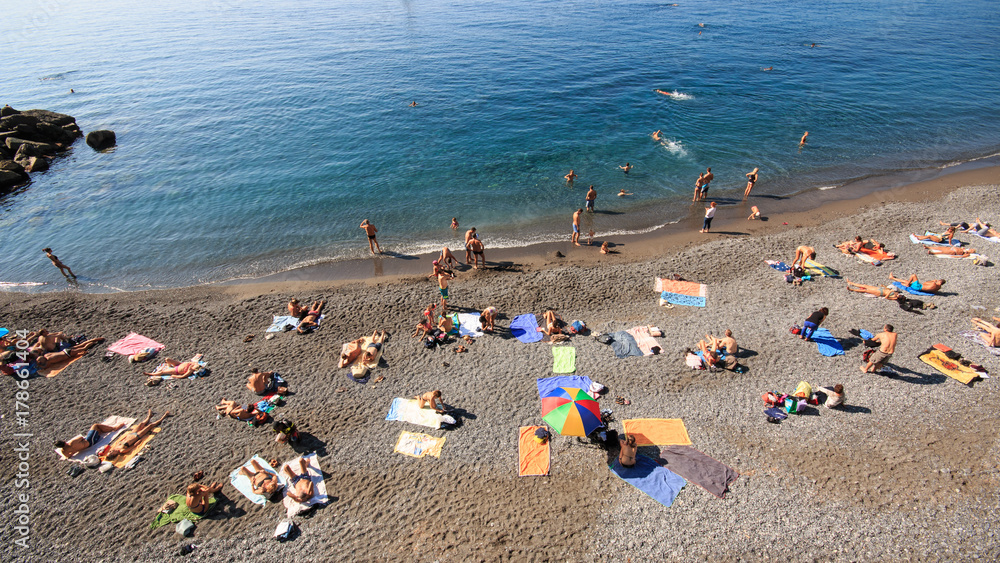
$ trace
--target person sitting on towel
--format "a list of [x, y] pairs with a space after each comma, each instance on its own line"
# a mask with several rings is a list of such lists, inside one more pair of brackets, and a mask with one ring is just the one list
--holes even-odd
[[554, 309], [548, 309], [543, 313], [543, 317], [546, 327], [537, 329], [539, 331], [547, 335], [551, 336], [555, 334], [561, 334], [561, 328], [564, 323]]
[[726, 329], [724, 338], [716, 338], [710, 335], [705, 336], [706, 340], [713, 351], [724, 350], [725, 354], [729, 356], [734, 356], [738, 350], [738, 346], [732, 335], [732, 330]]
[[944, 279], [926, 281], [920, 282], [915, 274], [912, 274], [909, 278], [905, 280], [897, 278], [890, 272], [889, 277], [890, 280], [898, 282], [912, 289], [929, 293], [935, 293], [946, 283]]
[[260, 495], [267, 497], [271, 497], [276, 491], [280, 490], [281, 486], [277, 474], [270, 471], [261, 466], [255, 458], [250, 461], [253, 468], [252, 472], [246, 465], [241, 467], [239, 473], [247, 477], [250, 481], [254, 493]]
[[864, 242], [861, 236], [856, 236], [853, 241], [847, 241], [835, 246], [839, 249], [845, 254], [854, 254], [858, 253], [863, 246]]
[[442, 315], [438, 322], [438, 329], [447, 334], [452, 334], [458, 332], [455, 327], [451, 317], [447, 315]]
[[38, 368], [45, 368], [50, 364], [56, 365], [85, 355], [89, 349], [104, 341], [104, 338], [96, 338], [88, 340], [77, 345], [58, 352], [54, 352], [41, 355], [36, 358], [36, 364]]
[[318, 328], [320, 319], [322, 315], [322, 311], [326, 301], [315, 301], [302, 319], [297, 328], [298, 333], [302, 334], [306, 334]]
[[308, 465], [305, 458], [299, 457], [299, 466], [300, 472], [293, 471], [290, 464], [285, 466], [284, 470], [290, 480], [289, 485], [286, 491], [287, 496], [299, 503], [304, 503], [310, 500], [313, 496], [315, 492], [315, 487], [308, 473]]
[[243, 406], [238, 404], [232, 400], [227, 400], [223, 398], [215, 408], [218, 412], [244, 422], [252, 420], [256, 413], [256, 405], [250, 404]]
[[484, 332], [494, 332], [495, 328], [495, 322], [498, 316], [498, 311], [496, 307], [491, 306], [484, 309], [479, 318], [480, 323]]
[[429, 406], [438, 413], [442, 414], [448, 410], [443, 401], [442, 391], [438, 390], [434, 390], [415, 397], [418, 403], [418, 408], [424, 408], [425, 406]]
[[704, 360], [708, 367], [714, 367], [732, 370], [736, 367], [737, 363], [736, 359], [734, 355], [726, 355], [724, 359], [717, 353], [721, 348], [718, 344], [719, 340], [709, 335], [705, 335], [709, 339], [709, 343], [704, 340], [699, 341], [698, 346]]
[[69, 345], [71, 341], [70, 337], [63, 332], [55, 332], [51, 333], [42, 328], [37, 335], [37, 341], [28, 350], [29, 353], [39, 355], [51, 352], [55, 352], [62, 347]]
[[287, 308], [290, 316], [297, 318], [301, 320], [306, 316], [309, 311], [309, 309], [302, 305], [300, 303], [297, 298], [293, 298], [288, 304]]
[[199, 354], [190, 360], [185, 362], [181, 362], [170, 358], [165, 358], [157, 371], [151, 372], [145, 372], [143, 374], [151, 377], [162, 376], [170, 376], [174, 379], [180, 379], [188, 377], [199, 371], [202, 368], [198, 359], [202, 356]]
[[255, 368], [251, 368], [251, 374], [248, 378], [247, 388], [259, 395], [264, 395], [272, 393], [283, 395], [288, 391], [287, 387], [276, 372], [262, 372]]
[[61, 451], [62, 455], [68, 458], [96, 444], [100, 439], [100, 435], [116, 431], [123, 427], [125, 423], [120, 423], [115, 426], [106, 425], [98, 423], [92, 425], [86, 435], [78, 435], [67, 442], [61, 440], [55, 441], [55, 447]]
[[215, 493], [221, 491], [222, 485], [216, 482], [209, 486], [201, 485], [193, 483], [187, 487], [185, 501], [191, 512], [200, 515], [206, 512]]
[[152, 433], [153, 429], [159, 426], [166, 417], [171, 416], [169, 411], [165, 412], [157, 421], [150, 422], [151, 416], [151, 408], [145, 417], [134, 429], [127, 432], [110, 449], [104, 457], [108, 460], [113, 460], [121, 455], [125, 455], [141, 442], [143, 438]]
[[626, 433], [624, 437], [619, 437], [620, 448], [619, 461], [622, 466], [628, 468], [634, 467], [636, 462], [637, 448], [635, 435]]
[[431, 319], [429, 317], [425, 316], [416, 324], [414, 332], [411, 335], [411, 337], [416, 337], [423, 338], [430, 334], [434, 329]]

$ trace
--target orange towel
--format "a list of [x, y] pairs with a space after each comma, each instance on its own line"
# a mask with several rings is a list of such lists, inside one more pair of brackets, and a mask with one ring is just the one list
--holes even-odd
[[539, 444], [534, 437], [534, 432], [542, 426], [520, 427], [519, 434], [519, 476], [548, 475], [550, 463], [549, 443]]
[[655, 287], [655, 292], [667, 291], [673, 293], [698, 297], [707, 297], [707, 286], [696, 282], [671, 280], [662, 278], [656, 278]]
[[892, 253], [885, 251], [881, 249], [867, 249], [861, 248], [859, 252], [880, 261], [895, 259], [896, 255]]
[[622, 421], [626, 433], [636, 435], [637, 446], [662, 445], [688, 445], [692, 444], [682, 419], [630, 419]]
[[48, 378], [54, 377], [60, 373], [70, 365], [83, 357], [84, 356], [78, 356], [80, 357], [73, 358], [66, 362], [57, 364], [56, 366], [47, 368], [39, 368], [38, 373]]
[[[134, 457], [140, 453], [146, 445], [162, 429], [159, 427], [155, 427], [151, 433], [142, 438], [140, 442], [126, 454], [117, 457], [112, 463], [117, 468], [122, 468]], [[120, 435], [111, 445], [114, 446], [123, 438], [124, 434], [134, 430], [139, 425], [134, 425]]]

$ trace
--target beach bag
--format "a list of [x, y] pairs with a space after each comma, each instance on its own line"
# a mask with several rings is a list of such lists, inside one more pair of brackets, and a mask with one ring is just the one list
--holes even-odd
[[775, 392], [765, 392], [761, 397], [766, 407], [775, 407], [781, 404], [781, 399], [779, 395]]
[[176, 524], [175, 532], [183, 536], [188, 536], [194, 531], [195, 525], [189, 520], [185, 518]]
[[603, 344], [610, 345], [614, 340], [610, 335], [606, 334], [602, 334], [595, 337], [595, 339]]
[[128, 358], [130, 363], [134, 363], [146, 361], [156, 356], [158, 352], [158, 350], [154, 348], [147, 348], [133, 355]]
[[805, 408], [806, 404], [806, 400], [796, 397], [786, 397], [784, 402], [784, 406], [785, 410], [788, 414], [796, 414], [800, 412]]
[[297, 527], [293, 522], [287, 521], [282, 521], [277, 526], [274, 533], [274, 538], [281, 542], [291, 539]]
[[746, 366], [741, 364], [737, 364], [733, 369], [734, 372], [738, 374], [744, 374], [748, 372], [749, 368]]
[[800, 327], [796, 324], [797, 325], [793, 325], [790, 329], [790, 333], [794, 335], [799, 335], [801, 332], [801, 327]]
[[432, 349], [436, 347], [438, 343], [436, 339], [433, 335], [429, 335], [425, 337], [424, 344], [425, 348]]

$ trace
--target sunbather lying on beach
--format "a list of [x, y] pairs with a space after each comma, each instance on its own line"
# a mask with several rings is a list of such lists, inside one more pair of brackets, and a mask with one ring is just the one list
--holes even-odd
[[561, 328], [564, 324], [564, 323], [559, 316], [556, 311], [552, 309], [548, 309], [543, 314], [543, 318], [545, 322], [545, 328], [539, 328], [538, 331], [550, 336], [554, 334], [561, 334]]
[[263, 395], [271, 393], [276, 393], [283, 396], [288, 390], [286, 385], [281, 381], [276, 372], [262, 372], [255, 368], [251, 368], [251, 374], [248, 378], [247, 387], [257, 395]]
[[115, 426], [106, 425], [98, 423], [91, 426], [86, 435], [78, 435], [67, 442], [61, 440], [55, 441], [55, 447], [60, 450], [63, 455], [68, 458], [80, 452], [97, 443], [100, 439], [100, 435], [116, 431], [123, 427], [125, 423], [121, 423]]
[[854, 254], [860, 251], [864, 243], [862, 237], [856, 236], [854, 240], [850, 241], [845, 241], [835, 246], [839, 249], [845, 254]]
[[239, 473], [247, 477], [250, 481], [254, 493], [260, 495], [269, 497], [281, 488], [277, 474], [267, 470], [255, 459], [251, 459], [251, 464], [253, 469], [252, 471], [245, 466], [241, 467]]
[[855, 283], [845, 278], [847, 284], [847, 288], [849, 291], [865, 293], [890, 300], [897, 300], [901, 294], [892, 286], [873, 286]]
[[442, 391], [438, 390], [434, 390], [415, 397], [418, 402], [418, 408], [422, 408], [428, 406], [441, 415], [448, 410], [443, 401]]
[[889, 277], [890, 280], [898, 282], [918, 291], [922, 291], [930, 293], [935, 293], [947, 282], [943, 279], [920, 282], [915, 274], [912, 274], [909, 278], [905, 280], [897, 278], [890, 272]]
[[918, 240], [928, 240], [940, 243], [947, 241], [947, 244], [952, 245], [954, 235], [957, 229], [955, 226], [949, 226], [945, 233], [938, 235], [939, 234], [919, 235], [913, 234], [912, 236]]
[[250, 404], [243, 406], [236, 403], [236, 401], [228, 400], [223, 398], [215, 408], [218, 412], [244, 422], [249, 421], [253, 418], [256, 412], [256, 405]]
[[201, 369], [200, 359], [203, 355], [199, 354], [184, 363], [170, 358], [165, 358], [161, 365], [159, 370], [152, 372], [145, 372], [143, 374], [151, 377], [162, 376], [169, 376], [175, 379], [180, 379], [188, 377]]
[[306, 334], [318, 328], [322, 310], [325, 305], [325, 300], [324, 300], [314, 302], [301, 321], [297, 329], [300, 334]]
[[292, 468], [290, 464], [284, 467], [284, 471], [290, 480], [288, 488], [286, 490], [286, 495], [295, 501], [300, 503], [304, 503], [310, 500], [313, 496], [315, 492], [314, 485], [308, 473], [308, 464], [304, 457], [299, 459], [299, 472], [295, 472]]
[[185, 503], [193, 513], [201, 515], [207, 511], [210, 505], [211, 500], [215, 493], [221, 491], [222, 485], [216, 482], [209, 486], [201, 485], [193, 483], [187, 487]]
[[153, 429], [159, 426], [166, 417], [171, 416], [169, 411], [165, 412], [157, 421], [150, 422], [151, 416], [151, 408], [144, 419], [134, 428], [124, 433], [111, 448], [104, 457], [108, 460], [113, 460], [120, 456], [128, 453], [137, 445], [141, 442], [143, 438], [151, 433]]
[[48, 353], [37, 357], [36, 361], [38, 368], [46, 368], [50, 363], [54, 365], [68, 361], [72, 359], [81, 357], [86, 354], [89, 349], [104, 341], [104, 338], [96, 338], [88, 340], [70, 348], [57, 352]]
[[367, 364], [374, 362], [378, 356], [381, 349], [385, 341], [386, 334], [383, 330], [379, 335], [378, 331], [374, 331], [371, 337], [371, 341], [362, 352], [361, 362]]
[[498, 310], [494, 307], [491, 306], [484, 309], [479, 318], [480, 323], [484, 332], [493, 332], [495, 329], [495, 322], [498, 315]]
[[1000, 237], [1000, 232], [993, 228], [987, 223], [983, 222], [978, 216], [975, 222], [965, 231], [967, 232], [974, 233], [980, 236], [989, 238]]
[[979, 335], [987, 347], [1000, 347], [1000, 327], [992, 323], [985, 321], [980, 318], [974, 318], [970, 320], [974, 326], [979, 329], [985, 331]]
[[964, 258], [969, 257], [977, 252], [975, 248], [965, 249], [957, 247], [931, 247], [924, 245], [924, 247], [928, 254], [935, 255], [947, 255], [956, 256]]

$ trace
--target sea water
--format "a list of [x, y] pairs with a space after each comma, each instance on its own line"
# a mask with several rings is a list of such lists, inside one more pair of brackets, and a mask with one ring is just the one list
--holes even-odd
[[[503, 2], [396, 0], [341, 1], [180, 0], [152, 5], [121, 1], [42, 0], [11, 3], [0, 23], [0, 101], [20, 109], [41, 108], [74, 115], [83, 130], [113, 129], [119, 141], [115, 150], [98, 154], [81, 141], [24, 189], [0, 198], [3, 257], [0, 282], [65, 282], [40, 251], [47, 245], [95, 290], [172, 287], [269, 274], [304, 265], [362, 257], [369, 252], [360, 222], [367, 218], [378, 227], [382, 248], [398, 257], [452, 244], [475, 225], [489, 248], [569, 238], [571, 217], [591, 184], [598, 190], [597, 212], [587, 226], [602, 235], [649, 230], [688, 215], [695, 178], [709, 166], [716, 175], [709, 196], [727, 205], [739, 205], [747, 171], [761, 169], [752, 199], [842, 185], [849, 180], [901, 170], [940, 167], [1000, 152], [1000, 13], [994, 0], [710, 2], [508, 0]], [[572, 168], [579, 177], [572, 186], [562, 178]], [[462, 224], [457, 233], [448, 228], [453, 216]], [[619, 167], [628, 162], [635, 168], [626, 176]], [[635, 195], [614, 197], [621, 188]]]

